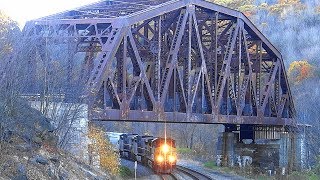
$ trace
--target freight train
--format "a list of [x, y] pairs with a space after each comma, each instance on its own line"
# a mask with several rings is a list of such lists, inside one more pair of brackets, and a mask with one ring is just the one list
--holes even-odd
[[119, 152], [121, 157], [129, 159], [135, 161], [137, 161], [153, 169], [157, 173], [171, 173], [175, 169], [177, 160], [177, 155], [175, 143], [175, 140], [168, 138], [162, 138], [150, 136], [141, 136], [137, 134], [121, 134], [119, 141]]

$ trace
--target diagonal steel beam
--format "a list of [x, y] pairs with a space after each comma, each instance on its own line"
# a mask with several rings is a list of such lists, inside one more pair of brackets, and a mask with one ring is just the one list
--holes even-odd
[[277, 71], [279, 71], [280, 64], [280, 60], [278, 58], [277, 60], [273, 66], [272, 72], [270, 72], [268, 81], [265, 87], [262, 97], [262, 102], [261, 109], [263, 112], [265, 108], [270, 94], [270, 92], [272, 88], [271, 86], [274, 82]]
[[108, 76], [106, 81], [107, 83], [108, 79], [110, 80], [110, 84], [112, 89], [111, 90], [113, 91], [113, 95], [114, 94], [117, 101], [120, 106], [121, 102], [121, 101], [117, 92], [117, 90], [113, 82], [114, 78], [114, 75], [115, 71], [111, 71], [109, 78]]
[[245, 95], [247, 91], [247, 89], [252, 80], [252, 70], [250, 56], [248, 50], [248, 46], [246, 38], [246, 34], [245, 33], [243, 25], [241, 28], [241, 34], [243, 38], [243, 42], [245, 47], [243, 48], [245, 51], [245, 57], [247, 61], [246, 62], [248, 66], [249, 70], [249, 72], [247, 75], [245, 74], [242, 85], [241, 85], [240, 89], [241, 89], [239, 93], [241, 94], [238, 96], [239, 100], [239, 107], [237, 110], [237, 115], [240, 116], [242, 115], [242, 112], [245, 105]]
[[180, 82], [180, 86], [182, 93], [181, 91], [183, 98], [183, 100], [186, 106], [187, 106], [187, 102], [185, 94], [185, 90], [183, 84], [183, 80], [182, 76], [181, 71], [178, 67], [177, 69], [178, 79]]
[[136, 59], [137, 59], [140, 70], [141, 79], [143, 80], [146, 86], [149, 96], [151, 99], [153, 106], [155, 107], [156, 104], [154, 94], [153, 96], [152, 90], [150, 86], [150, 84], [147, 78], [146, 71], [144, 67], [140, 56], [135, 42], [133, 37], [132, 32], [130, 29], [128, 32], [129, 40], [133, 49]]
[[[199, 48], [201, 59], [201, 66], [202, 70], [200, 71], [204, 74], [206, 81], [208, 90], [207, 88], [208, 93], [209, 92], [213, 92], [211, 90], [211, 86], [209, 80], [208, 73], [207, 75], [207, 70], [206, 61], [204, 55], [202, 44], [200, 37], [199, 31], [199, 27], [198, 25], [196, 15], [194, 10], [191, 14], [193, 18], [193, 25], [194, 23], [196, 33], [197, 41]], [[213, 100], [211, 95], [210, 94], [210, 99], [211, 107], [215, 107], [214, 106]], [[197, 89], [197, 87], [195, 91], [196, 93]], [[194, 102], [193, 100], [192, 103]], [[202, 88], [204, 88], [203, 86]], [[192, 104], [191, 105], [192, 107]]]
[[288, 94], [283, 94], [281, 97], [280, 104], [279, 102], [277, 117], [280, 117], [281, 119], [283, 111], [288, 98]]
[[230, 76], [230, 65], [234, 49], [240, 25], [240, 23], [244, 23], [238, 19], [232, 35], [229, 42], [228, 47], [227, 55], [225, 56], [221, 71], [221, 74], [219, 78], [218, 87], [217, 89], [218, 93], [217, 103], [217, 107], [219, 107], [221, 102], [225, 87], [227, 78]]
[[126, 95], [128, 95], [127, 98], [127, 102], [130, 104], [134, 96], [138, 86], [141, 81], [141, 77], [140, 76], [142, 75], [135, 77], [133, 77], [132, 81], [134, 82], [131, 82], [131, 85], [133, 85], [133, 87], [130, 87], [131, 92]]
[[[184, 34], [184, 31], [189, 13], [190, 12], [186, 11], [183, 16], [181, 24], [181, 26], [176, 28], [175, 34], [173, 39], [172, 42], [169, 55], [167, 60], [166, 67], [164, 68], [166, 68], [168, 72], [165, 70], [165, 74], [163, 76], [162, 83], [161, 83], [163, 87], [161, 99], [161, 101], [162, 105], [165, 101], [165, 99], [168, 89], [172, 74], [173, 70], [176, 66], [177, 55], [179, 50], [183, 34]], [[180, 10], [183, 11], [185, 10]], [[171, 63], [170, 61], [171, 59]]]
[[102, 47], [102, 51], [95, 60], [97, 63], [89, 79], [88, 84], [87, 94], [96, 94], [101, 86], [103, 81], [107, 77], [110, 72], [111, 60], [115, 55], [120, 44], [122, 39], [126, 33], [128, 29], [126, 28], [120, 28], [122, 29], [115, 28], [110, 34], [110, 36], [107, 41]]

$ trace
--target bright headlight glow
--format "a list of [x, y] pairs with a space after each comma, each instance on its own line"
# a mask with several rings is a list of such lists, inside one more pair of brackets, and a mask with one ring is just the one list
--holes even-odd
[[169, 162], [171, 163], [175, 162], [176, 158], [175, 156], [171, 155], [169, 157]]
[[166, 144], [162, 145], [162, 149], [161, 147], [163, 153], [168, 153], [169, 151], [169, 146]]
[[164, 161], [164, 157], [160, 155], [158, 156], [157, 156], [156, 160], [161, 163], [162, 162]]

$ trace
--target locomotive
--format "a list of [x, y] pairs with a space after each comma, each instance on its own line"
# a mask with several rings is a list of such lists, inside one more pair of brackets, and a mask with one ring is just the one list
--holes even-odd
[[175, 140], [169, 138], [165, 138], [149, 136], [141, 136], [137, 134], [121, 134], [119, 141], [119, 152], [121, 157], [129, 159], [135, 161], [137, 161], [153, 169], [157, 173], [171, 173], [175, 169], [177, 160], [177, 154], [175, 144]]

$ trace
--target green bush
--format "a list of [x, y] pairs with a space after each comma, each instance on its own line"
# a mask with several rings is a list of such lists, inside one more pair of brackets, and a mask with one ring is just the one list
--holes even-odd
[[316, 174], [312, 171], [309, 171], [299, 172], [296, 171], [292, 173], [287, 177], [290, 179], [295, 180], [299, 180], [303, 179], [308, 180], [319, 180], [320, 178], [320, 176]]
[[211, 169], [218, 169], [218, 166], [215, 165], [217, 164], [213, 161], [209, 161], [205, 163], [204, 162], [204, 166]]
[[177, 152], [180, 154], [188, 154], [192, 153], [192, 150], [188, 148], [177, 148]]
[[[320, 157], [319, 155], [317, 159], [318, 161], [318, 162], [314, 169], [314, 173], [320, 177]], [[320, 178], [319, 177], [319, 179], [320, 179]]]
[[207, 161], [209, 162], [205, 162], [204, 165], [204, 166], [213, 170], [214, 170], [222, 172], [227, 173], [233, 172], [233, 169], [228, 167], [223, 167], [217, 166], [215, 161]]
[[133, 173], [129, 168], [124, 166], [120, 166], [119, 171], [120, 176], [123, 177], [133, 177]]

